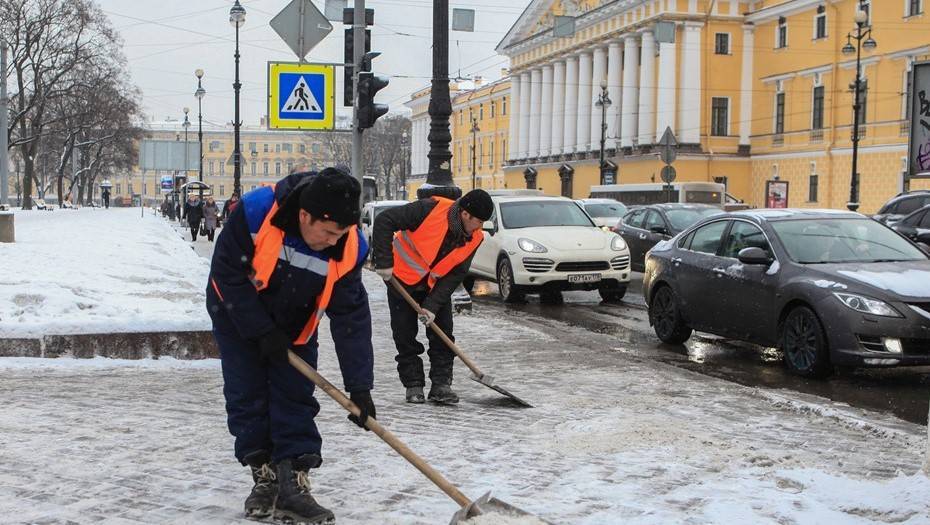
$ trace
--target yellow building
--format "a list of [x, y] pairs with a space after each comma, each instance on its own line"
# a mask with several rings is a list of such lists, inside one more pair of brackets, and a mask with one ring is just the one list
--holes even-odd
[[[855, 60], [840, 52], [855, 24], [856, 0], [759, 0], [751, 2], [707, 0], [533, 0], [499, 45], [497, 50], [511, 59], [511, 104], [505, 184], [510, 188], [534, 185], [551, 194], [587, 197], [590, 186], [601, 182], [598, 168], [602, 123], [606, 123], [605, 157], [618, 166], [617, 183], [657, 182], [662, 167], [654, 147], [668, 126], [682, 145], [675, 167], [680, 181], [715, 181], [727, 184], [728, 192], [754, 206], [764, 206], [767, 180], [789, 182], [789, 206], [844, 208], [850, 197], [852, 98], [849, 86], [855, 75]], [[878, 48], [863, 52], [863, 77], [866, 83], [858, 159], [861, 176], [860, 211], [871, 213], [902, 188], [907, 151], [907, 73], [912, 63], [930, 54], [930, 19], [924, 17], [922, 0], [882, 3], [868, 21]], [[576, 17], [574, 37], [553, 37], [553, 22], [558, 14]], [[612, 103], [604, 109], [596, 102], [605, 93]], [[928, 187], [926, 181], [914, 181], [912, 187]], [[871, 1], [862, 3], [871, 12]]]
[[504, 187], [504, 172], [503, 168], [506, 163], [509, 134], [509, 113], [510, 83], [508, 78], [486, 85], [479, 84], [473, 89], [459, 93], [452, 100], [451, 132], [452, 136], [451, 150], [453, 155], [452, 164], [453, 182], [465, 191], [475, 188], [494, 189]]

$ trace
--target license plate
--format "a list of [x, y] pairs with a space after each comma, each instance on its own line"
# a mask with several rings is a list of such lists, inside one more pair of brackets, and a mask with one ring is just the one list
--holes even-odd
[[599, 282], [602, 278], [601, 274], [577, 274], [573, 275], [568, 275], [567, 279], [569, 283], [588, 283]]

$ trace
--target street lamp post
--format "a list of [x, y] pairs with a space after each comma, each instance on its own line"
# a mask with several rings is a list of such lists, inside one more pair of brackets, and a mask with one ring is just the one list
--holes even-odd
[[472, 124], [471, 128], [472, 138], [473, 139], [471, 148], [472, 158], [472, 189], [476, 189], [476, 177], [477, 143], [476, 145], [477, 138], [477, 134], [480, 130], [476, 119], [472, 118]]
[[[191, 108], [185, 107], [183, 108], [184, 116], [184, 120], [182, 124], [184, 131], [185, 157], [184, 172], [184, 180], [186, 184], [189, 173], [189, 157], [188, 134], [188, 130], [191, 124], [188, 115]], [[177, 181], [175, 181], [174, 201], [175, 209], [176, 211], [179, 207], [179, 189], [177, 185]], [[180, 214], [178, 213], [178, 220], [181, 220]]]
[[[871, 36], [871, 28], [865, 27], [868, 20], [868, 15], [860, 6], [855, 15], [856, 29], [852, 32], [847, 34], [847, 44], [841, 49], [844, 55], [856, 54], [856, 72], [853, 89], [854, 93], [854, 99], [853, 104], [854, 116], [852, 140], [853, 147], [852, 154], [852, 163], [850, 183], [850, 196], [846, 207], [851, 211], [856, 211], [859, 207], [859, 174], [857, 170], [861, 101], [862, 80], [861, 75], [861, 51], [864, 47], [868, 51], [874, 50], [877, 46], [876, 42]], [[856, 40], [856, 46], [851, 45], [852, 40]]]
[[407, 164], [409, 157], [407, 150], [407, 144], [408, 135], [406, 130], [404, 130], [401, 137], [402, 153], [401, 179], [403, 191], [402, 195], [404, 200], [408, 200], [407, 183]]
[[239, 30], [245, 23], [246, 12], [243, 6], [236, 0], [234, 5], [230, 11], [229, 21], [235, 29], [235, 79], [233, 84], [234, 92], [234, 178], [233, 190], [236, 195], [240, 195], [241, 191], [240, 180], [241, 180], [240, 121], [240, 96], [239, 65], [240, 60], [239, 45]]
[[606, 184], [604, 175], [605, 161], [605, 145], [607, 125], [606, 116], [607, 109], [612, 103], [609, 97], [607, 89], [607, 81], [603, 78], [600, 83], [600, 87], [601, 91], [596, 102], [596, 106], [601, 108], [601, 125], [600, 144], [599, 169], [600, 185]]
[[[194, 71], [198, 81], [198, 86], [195, 95], [198, 101], [198, 131], [199, 153], [199, 177], [198, 179], [202, 184], [203, 180], [203, 143], [202, 120], [202, 100], [206, 92], [202, 86], [202, 78], [204, 74], [203, 69], [198, 69]], [[199, 194], [202, 199], [202, 185], [199, 190]]]

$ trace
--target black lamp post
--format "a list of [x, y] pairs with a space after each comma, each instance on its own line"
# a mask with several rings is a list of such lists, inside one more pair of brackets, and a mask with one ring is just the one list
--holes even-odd
[[[853, 87], [854, 93], [854, 100], [853, 104], [854, 116], [852, 140], [853, 147], [852, 156], [852, 163], [850, 183], [850, 196], [846, 207], [851, 211], [856, 211], [859, 207], [859, 175], [857, 169], [860, 118], [862, 81], [861, 76], [861, 51], [864, 47], [868, 52], [877, 48], [877, 43], [871, 36], [871, 28], [867, 27], [868, 15], [860, 6], [855, 15], [856, 29], [847, 35], [847, 44], [841, 49], [844, 55], [856, 54], [856, 74]], [[852, 40], [856, 40], [856, 45], [851, 44]]]
[[402, 196], [403, 200], [408, 200], [407, 181], [407, 164], [409, 157], [407, 152], [408, 138], [407, 130], [403, 130], [401, 138], [402, 152], [401, 181], [403, 190]]
[[241, 195], [241, 189], [240, 185], [241, 175], [240, 127], [240, 97], [239, 64], [240, 60], [239, 45], [239, 30], [245, 23], [246, 12], [243, 6], [236, 0], [234, 5], [231, 9], [229, 19], [230, 23], [235, 29], [235, 79], [233, 84], [234, 92], [234, 150], [233, 154], [234, 158], [234, 181], [233, 190], [236, 195]]
[[476, 189], [476, 178], [477, 142], [477, 134], [480, 130], [476, 119], [472, 118], [472, 125], [470, 131], [471, 131], [473, 140], [471, 148], [472, 158], [472, 189]]
[[606, 113], [607, 109], [612, 103], [609, 97], [607, 89], [607, 80], [601, 79], [600, 86], [601, 91], [596, 102], [596, 106], [601, 108], [601, 125], [600, 144], [599, 169], [600, 185], [606, 184], [604, 172], [605, 166], [605, 145], [607, 125], [606, 118]]
[[[204, 74], [204, 70], [199, 68], [194, 72], [198, 80], [198, 86], [195, 95], [198, 101], [198, 131], [199, 153], [199, 177], [198, 179], [202, 184], [203, 180], [203, 143], [202, 120], [202, 100], [206, 92], [202, 86], [202, 78]], [[202, 197], [202, 185], [199, 191], [201, 199]]]
[[[184, 175], [184, 180], [186, 184], [189, 172], [188, 141], [188, 130], [191, 124], [188, 117], [190, 110], [187, 106], [183, 108], [184, 116], [184, 120], [182, 124], [184, 131], [185, 154]], [[175, 209], [177, 209], [179, 202], [179, 192], [176, 180], [175, 192], [174, 190]], [[179, 214], [178, 218], [179, 222], [181, 218]]]

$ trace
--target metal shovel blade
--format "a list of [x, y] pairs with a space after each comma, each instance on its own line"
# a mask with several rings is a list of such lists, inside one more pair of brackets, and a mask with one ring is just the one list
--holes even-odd
[[493, 378], [492, 378], [486, 374], [480, 377], [474, 375], [470, 376], [470, 379], [496, 391], [512, 400], [518, 404], [525, 407], [532, 408], [532, 405], [497, 385], [493, 383]]
[[492, 497], [490, 491], [468, 505], [462, 508], [453, 515], [450, 525], [458, 525], [473, 517], [484, 514], [495, 514], [508, 517], [525, 517], [532, 518], [533, 525], [541, 524], [544, 525], [551, 525], [551, 523], [541, 519], [508, 503]]

